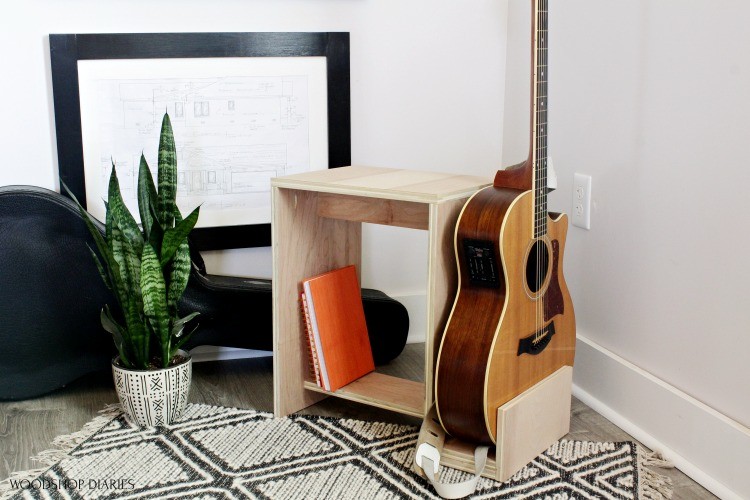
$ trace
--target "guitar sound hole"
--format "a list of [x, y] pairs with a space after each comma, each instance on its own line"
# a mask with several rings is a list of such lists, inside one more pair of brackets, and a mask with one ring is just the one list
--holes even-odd
[[529, 290], [533, 293], [538, 292], [542, 287], [547, 276], [549, 259], [549, 252], [546, 244], [541, 240], [537, 240], [532, 246], [527, 259], [526, 266], [526, 279]]

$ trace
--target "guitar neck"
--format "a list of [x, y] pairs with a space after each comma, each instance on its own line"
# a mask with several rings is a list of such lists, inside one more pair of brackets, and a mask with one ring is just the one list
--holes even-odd
[[514, 167], [497, 171], [493, 185], [498, 188], [508, 188], [534, 191], [534, 203], [533, 231], [535, 239], [547, 234], [547, 164], [548, 160], [547, 141], [548, 134], [547, 125], [548, 96], [547, 89], [548, 39], [547, 34], [548, 0], [532, 0], [531, 87], [530, 151], [527, 161]]
[[547, 120], [548, 98], [547, 86], [548, 78], [548, 0], [532, 0], [532, 6], [534, 13], [532, 24], [533, 35], [532, 92], [532, 104], [531, 123], [532, 127], [531, 148], [531, 162], [533, 170], [534, 208], [534, 237], [540, 237], [547, 233], [547, 160], [548, 156], [547, 139], [548, 135]]

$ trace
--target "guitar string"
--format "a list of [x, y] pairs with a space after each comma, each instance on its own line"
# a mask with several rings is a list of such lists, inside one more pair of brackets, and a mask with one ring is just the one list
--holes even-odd
[[543, 336], [544, 315], [542, 287], [543, 283], [543, 269], [544, 239], [546, 231], [545, 223], [546, 209], [546, 189], [547, 136], [545, 132], [546, 118], [545, 104], [548, 100], [546, 94], [546, 34], [545, 14], [546, 10], [546, 0], [537, 0], [536, 33], [537, 66], [536, 71], [537, 109], [537, 159], [538, 164], [537, 181], [537, 205], [535, 209], [536, 263], [536, 289], [537, 293], [536, 306], [536, 330], [535, 341], [538, 345]]
[[[534, 241], [531, 248], [536, 248], [536, 243], [538, 236], [539, 202], [539, 176], [541, 173], [539, 170], [539, 77], [539, 1], [534, 2], [536, 10], [535, 14], [534, 39], [535, 50], [534, 59], [534, 88], [535, 92], [534, 101], [534, 132], [535, 136], [534, 145]], [[534, 347], [539, 340], [539, 300], [534, 301]], [[533, 285], [536, 290], [539, 280], [539, 256], [537, 251], [534, 255], [534, 280]]]
[[537, 295], [535, 301], [535, 316], [534, 345], [538, 343], [541, 337], [541, 325], [543, 324], [541, 291], [542, 243], [543, 238], [542, 223], [544, 209], [541, 205], [544, 198], [543, 183], [545, 178], [543, 152], [545, 137], [542, 133], [543, 128], [542, 119], [544, 108], [542, 101], [545, 97], [541, 91], [543, 86], [542, 71], [544, 64], [542, 47], [544, 39], [542, 32], [543, 0], [534, 1], [535, 14], [534, 38], [535, 44], [535, 57], [533, 70], [535, 95], [534, 100], [535, 108], [534, 139], [534, 207], [533, 240], [534, 255], [529, 255], [535, 259], [534, 266], [534, 276], [533, 281], [534, 291]]
[[[540, 9], [539, 0], [536, 3], [537, 10], [536, 15], [535, 43], [536, 47], [535, 87], [536, 93], [536, 125], [535, 129], [536, 137], [536, 163], [537, 171], [535, 177], [535, 233], [536, 265], [535, 284], [536, 292], [538, 295], [539, 289], [539, 279], [540, 275], [539, 228], [538, 228], [541, 199], [542, 194], [540, 190], [541, 176], [540, 142], [542, 138], [540, 135], [540, 116], [541, 110], [539, 77], [540, 79], [540, 45], [541, 41], [540, 36]], [[539, 341], [540, 320], [539, 313], [539, 296], [537, 295], [536, 302], [535, 335], [534, 342], [536, 346]]]
[[[540, 122], [542, 137], [542, 147], [544, 148], [542, 154], [542, 177], [539, 181], [539, 193], [542, 198], [540, 202], [542, 206], [539, 207], [540, 229], [540, 241], [543, 246], [544, 243], [544, 223], [545, 209], [544, 202], [546, 199], [545, 183], [547, 182], [547, 172], [545, 169], [547, 158], [546, 154], [547, 138], [544, 129], [546, 125], [546, 112], [547, 94], [544, 83], [544, 75], [546, 64], [544, 59], [546, 52], [544, 49], [544, 44], [546, 39], [544, 31], [544, 4], [545, 0], [541, 0], [542, 8], [540, 9], [539, 18], [540, 55], [542, 60], [541, 71], [539, 72], [540, 84], [539, 84], [542, 102]], [[544, 300], [541, 293], [543, 284], [542, 275], [543, 260], [541, 257], [544, 253], [540, 250], [539, 269], [539, 326], [539, 338], [541, 342], [543, 335], [542, 328], [544, 325]]]
[[[547, 141], [548, 135], [547, 112], [548, 106], [547, 83], [547, 56], [548, 52], [546, 49], [548, 40], [547, 35], [547, 0], [541, 0], [543, 5], [541, 16], [542, 58], [541, 86], [543, 99], [542, 113], [543, 151], [543, 181], [541, 186], [543, 198], [543, 204], [541, 212], [542, 224], [542, 238], [546, 238], [547, 206], [547, 168], [548, 156]], [[543, 295], [540, 295], [539, 303], [540, 313], [540, 329], [544, 324], [544, 300]], [[540, 281], [543, 277], [540, 273]], [[546, 267], [547, 262], [543, 263]], [[542, 284], [540, 282], [540, 291]], [[539, 336], [543, 336], [542, 332]], [[546, 252], [546, 245], [544, 249]]]
[[[542, 195], [541, 188], [542, 175], [541, 168], [541, 158], [540, 143], [543, 139], [540, 134], [542, 106], [540, 95], [540, 86], [539, 82], [540, 76], [541, 53], [540, 48], [541, 41], [540, 34], [541, 10], [539, 4], [537, 0], [536, 33], [536, 48], [537, 52], [536, 71], [536, 80], [535, 85], [537, 93], [537, 125], [537, 166], [538, 166], [536, 191], [537, 205], [535, 208], [535, 225], [538, 225], [540, 216]], [[540, 249], [539, 240], [537, 239], [536, 248], [536, 288], [538, 294], [540, 290], [540, 273], [541, 269], [540, 258]], [[536, 306], [536, 332], [535, 341], [538, 345], [540, 332], [539, 301], [539, 295], [537, 295]], [[539, 238], [539, 227], [535, 229], [536, 238]]]

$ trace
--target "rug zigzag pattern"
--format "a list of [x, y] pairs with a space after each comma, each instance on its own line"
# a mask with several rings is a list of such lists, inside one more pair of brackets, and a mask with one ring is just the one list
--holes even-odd
[[[428, 484], [411, 470], [418, 429], [413, 426], [311, 416], [295, 415], [285, 419], [275, 419], [271, 414], [247, 410], [193, 404], [188, 406], [182, 419], [168, 428], [138, 429], [122, 415], [115, 418], [40, 477], [40, 484], [57, 485], [53, 488], [26, 488], [13, 498], [71, 498], [98, 499], [123, 498], [165, 498], [342, 499], [437, 498]], [[599, 443], [561, 440], [503, 484], [483, 478], [473, 498], [523, 498], [558, 499], [587, 498], [636, 499], [639, 485], [637, 448], [633, 442]], [[442, 481], [461, 481], [467, 476], [464, 472], [441, 468]]]

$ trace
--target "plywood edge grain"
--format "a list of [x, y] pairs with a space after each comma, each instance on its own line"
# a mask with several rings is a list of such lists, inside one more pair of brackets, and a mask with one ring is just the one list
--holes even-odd
[[375, 167], [359, 167], [354, 166], [303, 173], [271, 179], [271, 186], [276, 187], [330, 193], [345, 194], [424, 203], [434, 203], [468, 196], [477, 190], [490, 184], [488, 179], [460, 174], [440, 173], [400, 169], [391, 169]]
[[305, 261], [299, 254], [301, 247], [305, 247], [310, 253], [314, 247], [302, 244], [279, 245], [280, 235], [291, 235], [304, 241], [314, 238], [314, 230], [317, 226], [315, 221], [308, 218], [314, 215], [315, 198], [307, 193], [300, 194], [272, 188], [272, 243], [273, 273], [272, 277], [273, 341], [274, 360], [273, 367], [274, 405], [274, 414], [280, 417], [296, 412], [323, 399], [322, 395], [309, 393], [303, 390], [298, 382], [307, 371], [307, 359], [305, 346], [302, 339], [302, 328], [297, 299], [299, 276], [305, 276]]

